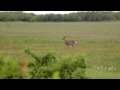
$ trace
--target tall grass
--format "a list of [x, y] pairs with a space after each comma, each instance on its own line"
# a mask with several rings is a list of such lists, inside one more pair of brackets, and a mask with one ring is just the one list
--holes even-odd
[[[30, 47], [31, 49], [36, 51], [37, 53], [41, 54], [51, 49], [52, 49], [56, 50], [59, 57], [61, 57], [67, 54], [75, 55], [79, 53], [84, 54], [85, 54], [87, 67], [86, 74], [88, 76], [92, 78], [115, 78], [119, 78], [118, 76], [120, 68], [120, 41], [120, 22], [76, 22], [72, 23], [68, 22], [60, 22], [56, 23], [52, 22], [43, 22], [45, 23], [39, 22], [30, 23], [28, 22], [0, 22], [0, 51], [6, 58], [9, 57], [18, 58], [22, 60], [24, 59], [29, 60], [33, 60], [31, 57], [25, 54], [23, 49], [26, 47]], [[67, 50], [66, 48], [63, 40], [62, 39], [64, 35], [65, 37], [69, 39], [73, 39], [77, 42], [74, 49], [73, 50], [70, 46]], [[97, 76], [98, 69], [92, 67], [95, 66], [97, 67], [102, 66], [108, 68], [112, 66], [116, 67], [116, 72], [109, 71], [109, 72], [101, 70], [101, 74], [98, 75], [98, 77]], [[108, 75], [110, 72], [111, 76]], [[91, 72], [94, 71], [94, 73]], [[96, 73], [96, 75], [93, 74]], [[104, 73], [109, 73], [107, 74]]]

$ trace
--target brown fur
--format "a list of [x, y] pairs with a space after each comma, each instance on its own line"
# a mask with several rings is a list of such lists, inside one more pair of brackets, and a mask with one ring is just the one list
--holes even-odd
[[64, 40], [66, 45], [66, 47], [70, 45], [72, 45], [73, 48], [75, 46], [73, 45], [77, 42], [74, 40], [66, 40], [65, 37], [65, 35], [62, 40]]

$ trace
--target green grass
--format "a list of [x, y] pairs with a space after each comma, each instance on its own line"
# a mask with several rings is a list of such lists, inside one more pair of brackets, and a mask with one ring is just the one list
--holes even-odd
[[[87, 68], [86, 72], [86, 76], [87, 76], [93, 79], [100, 78], [109, 78], [111, 79], [116, 78], [120, 78], [119, 73], [120, 75], [120, 22], [56, 22], [58, 23], [52, 22], [36, 22], [32, 23], [26, 22], [0, 22], [0, 53], [2, 53], [6, 58], [9, 57], [18, 58], [22, 60], [24, 59], [27, 60], [32, 60], [33, 58], [24, 53], [24, 48], [29, 47], [31, 48], [39, 54], [46, 52], [44, 51], [52, 50], [56, 50], [57, 53], [59, 57], [69, 54], [75, 55], [78, 53], [84, 54], [86, 59]], [[64, 35], [68, 39], [75, 39], [77, 43], [76, 44], [74, 49], [71, 48], [67, 49], [66, 48], [63, 40], [62, 39]], [[101, 66], [106, 68], [110, 68], [111, 66], [116, 67], [116, 71], [111, 71], [108, 69], [104, 70], [103, 68], [97, 69], [98, 68], [93, 68], [94, 66], [99, 67]]]

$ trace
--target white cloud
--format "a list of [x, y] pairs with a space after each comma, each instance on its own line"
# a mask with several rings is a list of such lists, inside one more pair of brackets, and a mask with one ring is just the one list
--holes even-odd
[[74, 12], [80, 12], [78, 11], [22, 11], [28, 13], [41, 14], [51, 14], [49, 13], [56, 14], [66, 14]]

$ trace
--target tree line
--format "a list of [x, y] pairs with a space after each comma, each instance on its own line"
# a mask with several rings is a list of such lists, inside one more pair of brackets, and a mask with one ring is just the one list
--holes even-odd
[[31, 13], [25, 13], [21, 11], [17, 11], [15, 12], [9, 11], [11, 12], [0, 12], [0, 19], [1, 23], [3, 21], [19, 21], [34, 22], [63, 22], [61, 21], [66, 22], [74, 22], [89, 21], [119, 21], [120, 19], [120, 12], [104, 11], [95, 11], [79, 12], [75, 13], [63, 14], [52, 14], [38, 15]]

